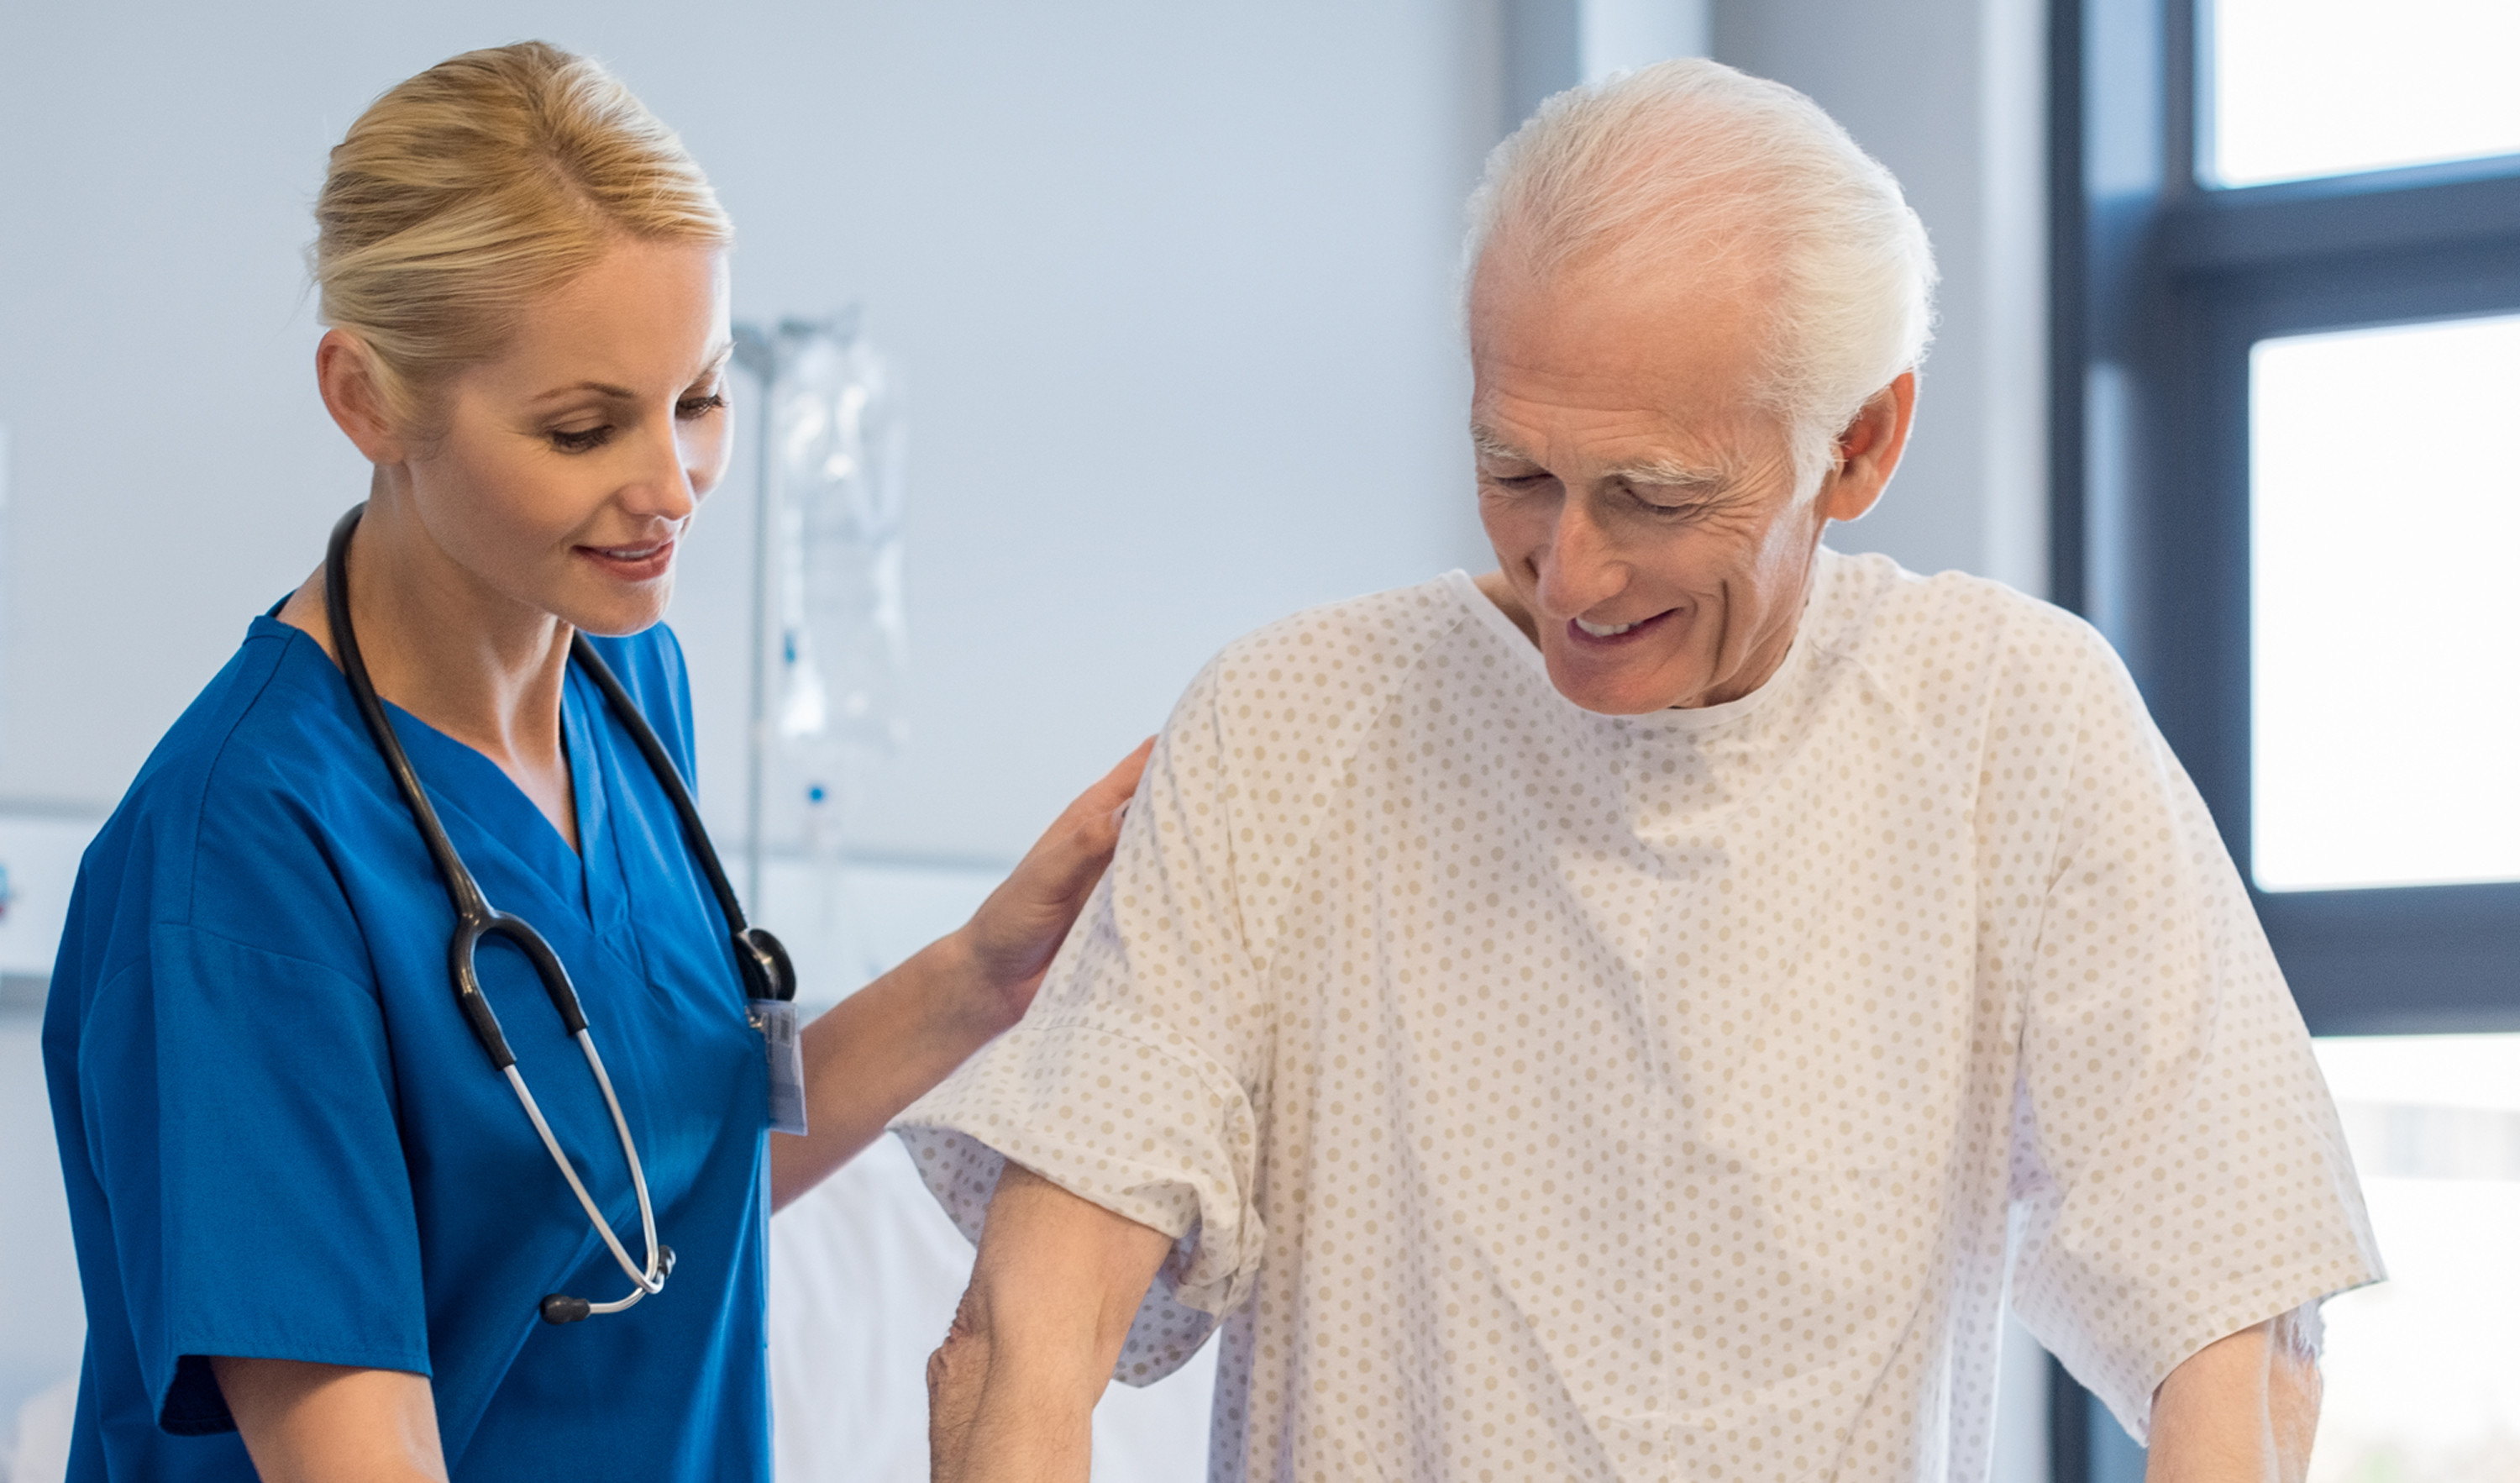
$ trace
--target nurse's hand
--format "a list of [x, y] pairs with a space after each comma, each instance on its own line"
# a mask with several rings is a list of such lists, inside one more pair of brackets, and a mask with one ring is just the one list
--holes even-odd
[[808, 1132], [801, 1137], [778, 1136], [769, 1141], [773, 1205], [782, 1207], [836, 1169], [879, 1135], [887, 1122], [985, 1043], [1016, 1022], [1030, 1004], [1055, 955], [1114, 854], [1124, 807], [1136, 789], [1153, 742], [1149, 740], [1069, 805], [966, 924], [817, 1017], [801, 1034]]
[[1150, 737], [1066, 809], [958, 933], [972, 964], [968, 987], [977, 995], [971, 1009], [993, 1035], [1021, 1019], [1056, 954], [1113, 855], [1127, 804], [1134, 795], [1154, 741]]

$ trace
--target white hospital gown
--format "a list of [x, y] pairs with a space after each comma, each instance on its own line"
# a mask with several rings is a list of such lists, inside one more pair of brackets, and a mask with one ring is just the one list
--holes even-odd
[[1797, 639], [1777, 676], [1737, 702], [1626, 718], [1586, 713], [1552, 689], [1537, 651], [1462, 574], [1300, 613], [1232, 645], [1193, 684], [1162, 736], [1109, 873], [1025, 1020], [901, 1117], [899, 1130], [948, 1212], [976, 1239], [1003, 1156], [1177, 1239], [1118, 1367], [1124, 1381], [1159, 1378], [1222, 1324], [1213, 1479], [1982, 1479], [1987, 1471], [2000, 1314], [2007, 1292], [2025, 1324], [2140, 1437], [2154, 1388], [2180, 1360], [2218, 1337], [2379, 1274], [2354, 1173], [2303, 1028], [2210, 819], [2104, 642], [2076, 618], [1988, 582], [1824, 552]]

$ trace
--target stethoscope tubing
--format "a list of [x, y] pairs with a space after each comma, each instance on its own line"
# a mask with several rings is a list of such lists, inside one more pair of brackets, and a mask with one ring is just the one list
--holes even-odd
[[[551, 1158], [612, 1256], [636, 1285], [628, 1295], [608, 1303], [582, 1302], [585, 1313], [616, 1313], [660, 1290], [673, 1265], [670, 1250], [659, 1242], [643, 1162], [568, 974], [549, 943], [525, 921], [493, 908], [449, 838], [389, 721], [365, 666], [350, 616], [347, 560], [349, 541], [365, 510], [356, 506], [338, 522], [328, 544], [325, 595], [328, 621], [343, 674], [366, 725], [434, 862], [458, 919], [449, 942], [450, 968], [459, 1006], [496, 1069], [503, 1074]], [[645, 1264], [634, 1262], [558, 1141], [529, 1088], [478, 978], [474, 958], [482, 936], [503, 936], [525, 955], [571, 1039], [579, 1046], [600, 1090], [629, 1169], [648, 1255]], [[698, 853], [725, 909], [735, 903], [677, 772], [610, 671], [577, 635], [571, 652], [587, 666], [668, 787], [688, 830], [702, 842]], [[740, 944], [750, 934], [731, 913]]]

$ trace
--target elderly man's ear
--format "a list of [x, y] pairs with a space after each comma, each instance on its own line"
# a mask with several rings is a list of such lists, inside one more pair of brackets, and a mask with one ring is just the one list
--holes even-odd
[[1916, 382], [1914, 371], [1904, 372], [1887, 386], [1867, 401], [1837, 440], [1838, 467], [1826, 477], [1818, 496], [1820, 508], [1828, 518], [1847, 522], [1859, 518], [1876, 503], [1890, 479], [1903, 453], [1912, 421]]

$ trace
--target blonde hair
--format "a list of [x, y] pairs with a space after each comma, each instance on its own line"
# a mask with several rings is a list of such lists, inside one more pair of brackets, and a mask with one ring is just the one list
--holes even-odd
[[1492, 153], [1471, 206], [1464, 288], [1490, 247], [1506, 246], [1542, 276], [1604, 257], [1673, 275], [1744, 270], [1769, 290], [1765, 375], [1752, 397], [1781, 422], [1791, 443], [1799, 492], [1809, 495], [1835, 461], [1835, 438], [1868, 399], [1922, 359], [1931, 336], [1936, 270], [1924, 228], [1892, 176], [1812, 100], [1785, 86], [1700, 58], [1665, 62], [1558, 94]]
[[388, 413], [401, 420], [421, 411], [430, 390], [448, 375], [498, 355], [523, 304], [585, 272], [620, 238], [727, 245], [734, 233], [705, 177], [675, 135], [600, 64], [537, 40], [461, 54], [396, 85], [372, 104], [334, 150], [315, 212], [319, 232], [310, 252], [322, 321], [365, 342]]

